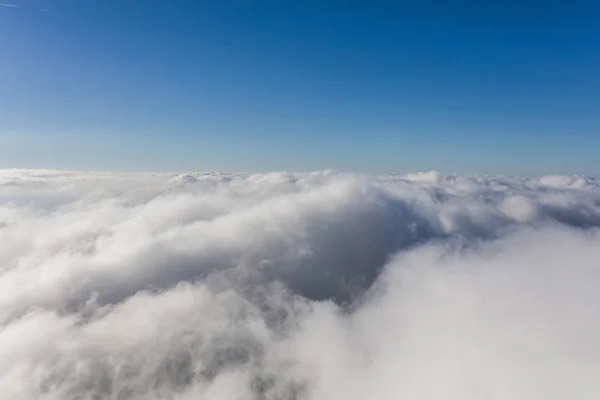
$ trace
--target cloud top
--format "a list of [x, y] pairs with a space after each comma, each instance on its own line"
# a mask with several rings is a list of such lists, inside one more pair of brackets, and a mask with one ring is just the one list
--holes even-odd
[[600, 182], [594, 178], [574, 176], [519, 177], [446, 175], [438, 172], [403, 175], [358, 175], [334, 172], [250, 174], [118, 174], [31, 170], [0, 170], [0, 375], [0, 395], [13, 399], [192, 399], [351, 399], [377, 398], [454, 399], [509, 398], [517, 400], [578, 398], [595, 400], [600, 394], [600, 316], [596, 311], [600, 300]]

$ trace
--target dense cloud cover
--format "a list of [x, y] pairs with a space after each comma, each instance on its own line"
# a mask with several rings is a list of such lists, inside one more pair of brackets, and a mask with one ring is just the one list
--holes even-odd
[[332, 172], [305, 174], [103, 174], [20, 170], [0, 170], [0, 399], [267, 399], [361, 400], [368, 399], [530, 400], [599, 399], [600, 391], [600, 180], [575, 176], [548, 176], [532, 179], [502, 176], [460, 176], [435, 173], [365, 176]]

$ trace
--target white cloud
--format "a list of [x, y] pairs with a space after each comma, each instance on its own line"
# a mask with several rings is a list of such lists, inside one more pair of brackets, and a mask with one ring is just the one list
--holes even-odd
[[0, 170], [0, 398], [93, 399], [97, 398], [170, 399], [362, 399], [366, 398], [463, 399], [597, 399], [600, 395], [600, 314], [596, 311], [600, 300], [600, 181], [591, 178], [558, 176], [534, 178], [446, 175], [439, 173], [367, 176], [327, 172], [307, 174], [113, 174], [58, 171]]

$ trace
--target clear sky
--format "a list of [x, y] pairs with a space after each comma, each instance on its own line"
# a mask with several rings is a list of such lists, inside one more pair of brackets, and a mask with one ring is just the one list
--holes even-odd
[[363, 1], [223, 0], [219, 1], [85, 0], [5, 0], [0, 9], [0, 166], [69, 169], [134, 170], [233, 170], [240, 171], [344, 169], [366, 172], [402, 172], [437, 169], [443, 171], [525, 174], [564, 173], [600, 174], [600, 1]]

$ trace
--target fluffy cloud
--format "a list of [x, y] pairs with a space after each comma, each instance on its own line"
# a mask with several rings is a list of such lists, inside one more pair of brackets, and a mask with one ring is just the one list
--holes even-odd
[[13, 399], [240, 399], [362, 399], [367, 398], [462, 399], [595, 399], [600, 397], [600, 237], [600, 181], [591, 178], [558, 176], [535, 178], [445, 175], [435, 172], [405, 175], [360, 176], [329, 171], [309, 174], [105, 174], [20, 170], [0, 171], [0, 396]]

